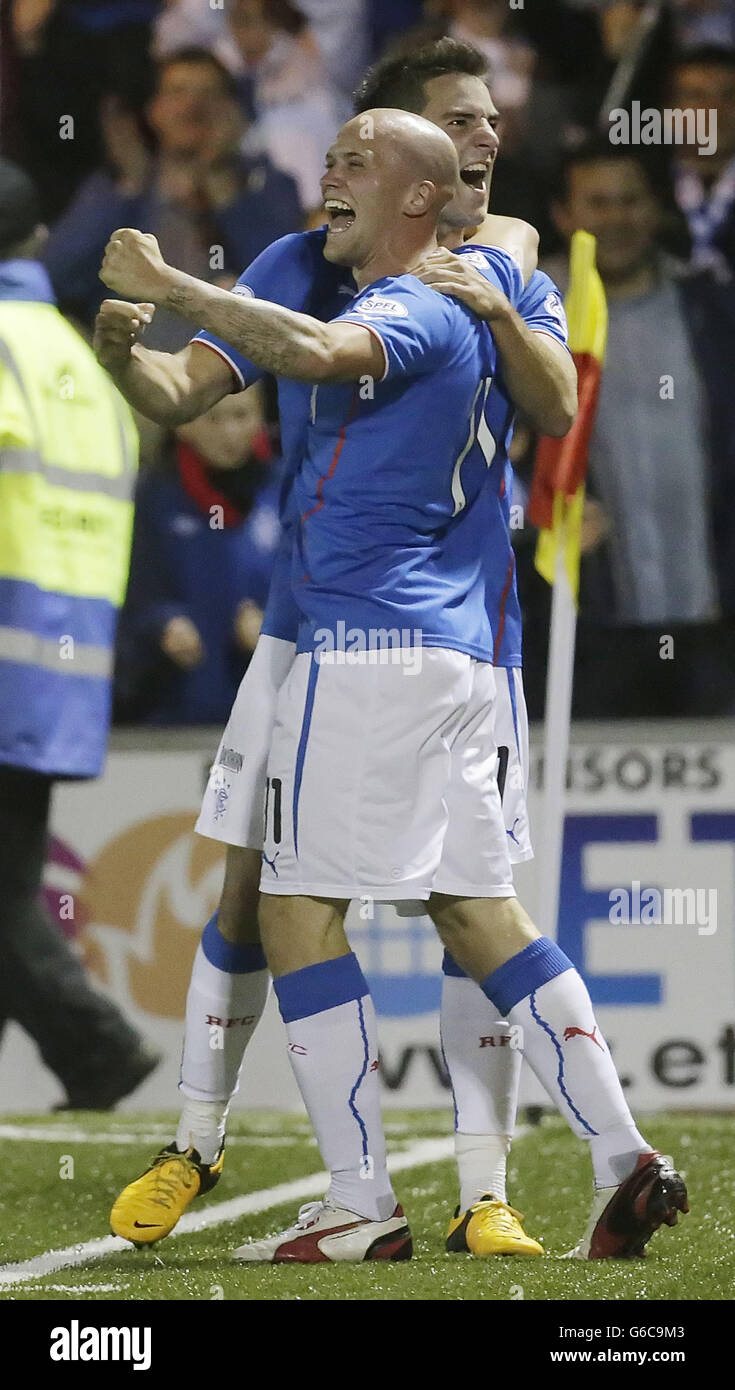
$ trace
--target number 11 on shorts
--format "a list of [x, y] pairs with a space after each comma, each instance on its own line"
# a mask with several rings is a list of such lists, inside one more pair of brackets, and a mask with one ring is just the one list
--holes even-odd
[[271, 804], [271, 792], [272, 794], [273, 834], [272, 839], [277, 846], [281, 843], [282, 835], [282, 779], [278, 777], [266, 777], [266, 789], [264, 823], [264, 838], [268, 840], [268, 820]]

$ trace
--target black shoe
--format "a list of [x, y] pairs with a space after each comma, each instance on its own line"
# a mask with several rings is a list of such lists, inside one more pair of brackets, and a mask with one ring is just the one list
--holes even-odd
[[53, 1107], [54, 1111], [97, 1110], [102, 1111], [111, 1110], [120, 1101], [132, 1092], [149, 1076], [162, 1060], [162, 1054], [142, 1043], [128, 1058], [126, 1062], [95, 1082], [69, 1092], [67, 1100]]

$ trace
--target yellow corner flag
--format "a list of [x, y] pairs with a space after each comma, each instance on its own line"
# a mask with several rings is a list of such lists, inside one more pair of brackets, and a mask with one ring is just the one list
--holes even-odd
[[553, 586], [555, 579], [558, 553], [561, 546], [571, 593], [576, 604], [579, 587], [580, 545], [589, 440], [596, 410], [607, 335], [607, 307], [603, 286], [595, 265], [596, 238], [580, 229], [572, 236], [570, 252], [570, 282], [565, 304], [569, 330], [569, 345], [578, 373], [578, 415], [567, 435], [561, 439], [542, 437], [538, 445], [529, 505], [529, 518], [539, 529], [535, 565], [540, 574]]

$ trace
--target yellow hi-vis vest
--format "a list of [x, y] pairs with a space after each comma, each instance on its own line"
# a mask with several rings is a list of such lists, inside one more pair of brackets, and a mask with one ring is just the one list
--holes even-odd
[[53, 775], [92, 776], [101, 769], [109, 724], [110, 689], [117, 610], [124, 599], [129, 563], [138, 447], [137, 434], [129, 408], [89, 348], [51, 303], [0, 299], [0, 761]]

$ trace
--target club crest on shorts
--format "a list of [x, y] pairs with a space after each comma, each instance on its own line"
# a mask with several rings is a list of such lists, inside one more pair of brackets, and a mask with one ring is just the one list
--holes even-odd
[[225, 769], [216, 763], [211, 769], [207, 787], [215, 796], [215, 809], [214, 818], [218, 822], [226, 813], [232, 784], [225, 774]]

